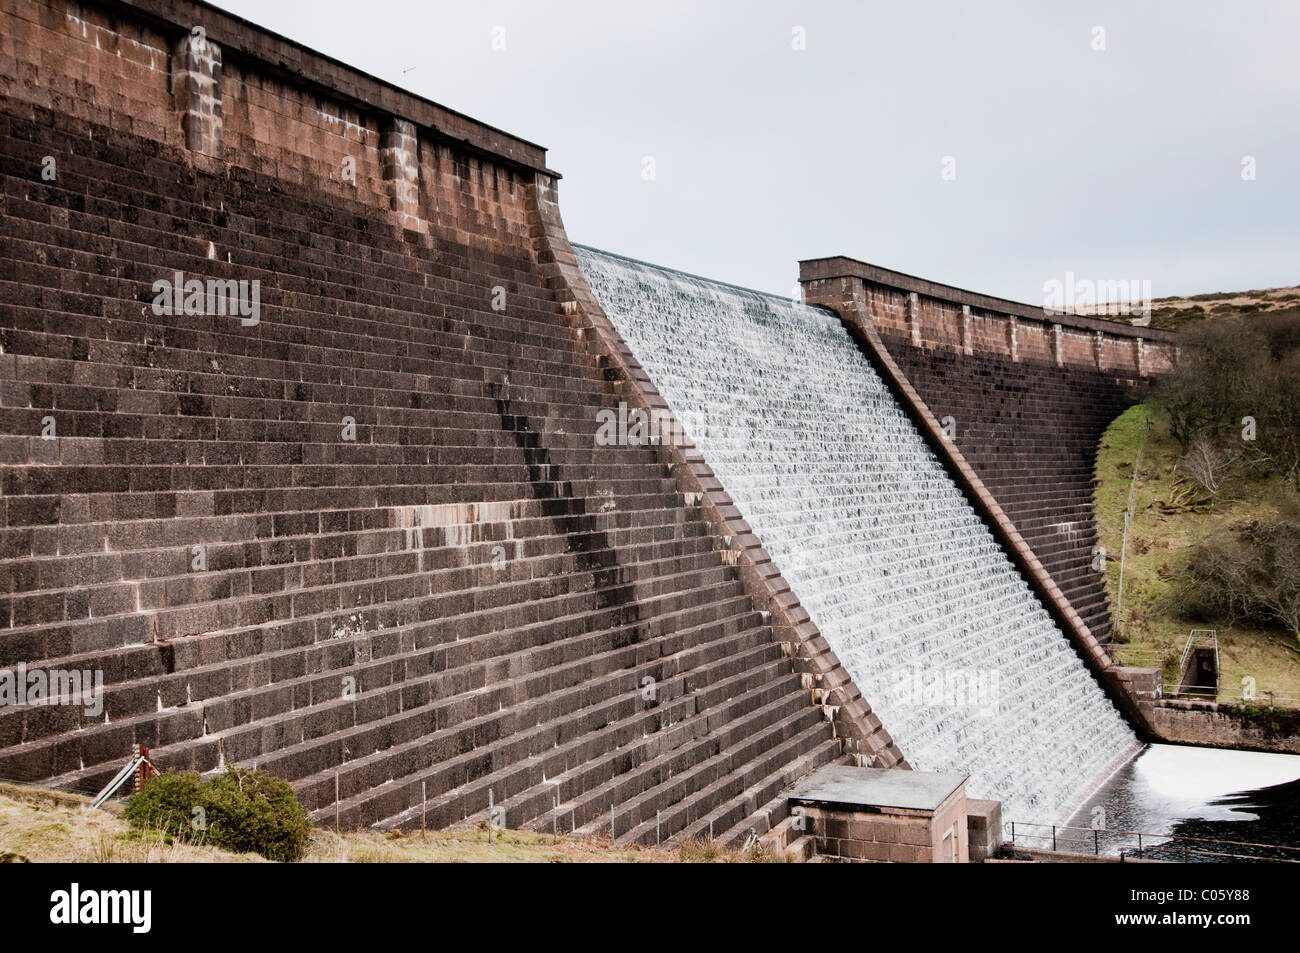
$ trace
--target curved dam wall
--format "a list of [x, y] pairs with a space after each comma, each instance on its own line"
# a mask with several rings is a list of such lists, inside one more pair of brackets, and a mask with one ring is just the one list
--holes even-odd
[[870, 321], [898, 365], [935, 417], [945, 422], [951, 440], [969, 462], [1097, 640], [1108, 640], [1112, 614], [1096, 555], [1098, 539], [1093, 511], [1094, 468], [1098, 442], [1111, 420], [1142, 396], [1153, 377], [1171, 368], [1177, 357], [1172, 333], [1090, 317], [1049, 312], [1020, 303], [965, 291], [842, 257], [802, 261], [799, 268], [805, 300], [833, 308], [849, 319]]
[[903, 757], [765, 556], [743, 547], [725, 497], [672, 447], [599, 441], [600, 417], [632, 399], [638, 374], [583, 315], [544, 150], [390, 86], [200, 3], [0, 1], [0, 151], [5, 187], [0, 262], [0, 669], [102, 678], [98, 699], [47, 698], [0, 706], [0, 777], [94, 791], [142, 744], [160, 767], [209, 771], [252, 762], [290, 780], [317, 822], [418, 828], [489, 816], [498, 825], [607, 831], [612, 807], [619, 840], [762, 834], [793, 781], [847, 755], [893, 766]]
[[1134, 747], [1136, 738], [1044, 607], [833, 312], [681, 274], [585, 247], [577, 260], [601, 305], [839, 658], [916, 769], [969, 771], [971, 796], [1002, 800], [1007, 819], [1062, 823], [1078, 800]]

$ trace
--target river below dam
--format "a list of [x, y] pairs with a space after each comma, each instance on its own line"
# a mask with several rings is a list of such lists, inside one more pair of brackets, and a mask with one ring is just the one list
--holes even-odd
[[[1186, 862], [1222, 862], [1230, 859], [1285, 858], [1300, 861], [1300, 756], [1153, 743], [1108, 779], [1071, 819], [1068, 830], [1057, 830], [1058, 849], [1125, 855]], [[1014, 839], [1023, 846], [1050, 846], [1050, 831], [1018, 824]], [[1223, 841], [1294, 848], [1290, 850], [1219, 843]]]

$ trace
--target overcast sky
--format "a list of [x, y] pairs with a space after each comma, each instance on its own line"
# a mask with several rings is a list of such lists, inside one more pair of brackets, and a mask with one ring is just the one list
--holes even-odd
[[[840, 254], [973, 290], [1041, 304], [1044, 281], [1066, 278], [1150, 280], [1155, 297], [1300, 284], [1300, 3], [1290, 2], [909, 2], [533, 0], [529, 2], [354, 0], [218, 0], [221, 7], [383, 79], [548, 148], [548, 165], [562, 173], [561, 208], [571, 240], [761, 290], [790, 293], [800, 258]], [[1255, 179], [1242, 179], [1247, 156], [1254, 158]]]

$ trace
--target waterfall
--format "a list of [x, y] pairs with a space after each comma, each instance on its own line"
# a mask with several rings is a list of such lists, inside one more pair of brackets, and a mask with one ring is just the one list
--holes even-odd
[[1002, 800], [1004, 820], [1063, 824], [1071, 811], [1137, 744], [1134, 735], [834, 314], [792, 300], [728, 286], [577, 245], [578, 260], [594, 293], [869, 702], [915, 769], [969, 772], [968, 797]]

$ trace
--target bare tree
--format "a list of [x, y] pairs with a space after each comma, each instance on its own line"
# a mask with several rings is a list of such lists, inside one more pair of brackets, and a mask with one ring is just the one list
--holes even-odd
[[1233, 474], [1241, 456], [1236, 450], [1226, 449], [1218, 444], [1207, 434], [1201, 433], [1193, 438], [1187, 451], [1179, 465], [1179, 474], [1201, 486], [1216, 500], [1224, 484]]

